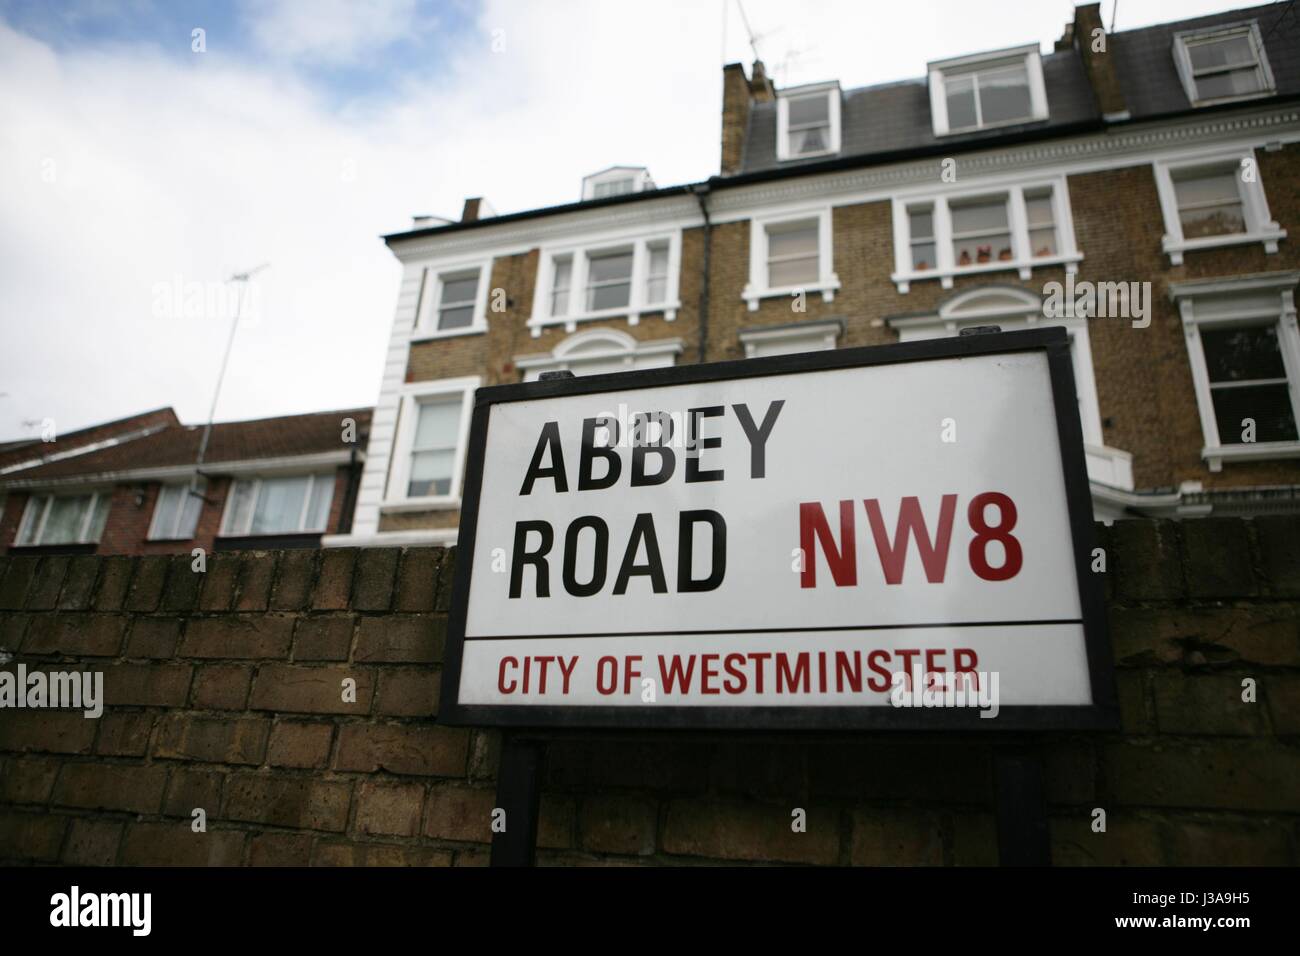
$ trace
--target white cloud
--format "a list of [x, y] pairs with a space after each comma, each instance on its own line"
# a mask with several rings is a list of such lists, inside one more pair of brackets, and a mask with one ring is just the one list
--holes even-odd
[[271, 56], [325, 65], [350, 64], [381, 50], [402, 37], [428, 29], [432, 24], [419, 15], [415, 0], [315, 0], [305, 3], [300, 0], [260, 0], [243, 4], [253, 38], [263, 52]]

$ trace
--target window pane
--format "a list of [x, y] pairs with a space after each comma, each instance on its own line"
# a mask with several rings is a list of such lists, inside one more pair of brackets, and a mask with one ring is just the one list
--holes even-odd
[[1053, 213], [1050, 193], [1049, 194], [1031, 197], [1026, 196], [1025, 202], [1027, 221], [1031, 228], [1049, 226], [1053, 224]]
[[1240, 202], [1240, 195], [1237, 185], [1235, 168], [1231, 168], [1178, 176], [1174, 180], [1175, 190], [1178, 206], [1182, 208], [1191, 205], [1233, 202]]
[[600, 286], [589, 289], [588, 304], [589, 310], [594, 311], [605, 309], [626, 307], [630, 301], [630, 282]]
[[420, 403], [414, 439], [412, 447], [418, 450], [453, 448], [457, 443], [457, 436], [462, 404], [462, 396], [457, 394], [446, 398]]
[[769, 285], [774, 288], [801, 285], [815, 282], [819, 279], [818, 270], [818, 259], [814, 256], [810, 257], [773, 262], [769, 264]]
[[29, 499], [25, 509], [22, 523], [16, 539], [16, 545], [28, 545], [34, 543], [34, 535], [44, 509], [48, 500], [47, 496], [34, 496]]
[[975, 107], [974, 81], [971, 76], [950, 79], [945, 78], [945, 86], [949, 129], [959, 129], [977, 125], [977, 117]]
[[627, 279], [631, 277], [633, 258], [633, 254], [629, 251], [591, 257], [589, 265], [589, 282], [594, 283], [612, 280]]
[[91, 501], [91, 496], [87, 495], [53, 497], [39, 544], [63, 544], [78, 542], [81, 533], [82, 525]]
[[419, 497], [450, 494], [452, 469], [454, 460], [454, 450], [417, 452], [412, 457], [412, 463], [407, 492], [408, 497]]
[[912, 244], [912, 269], [922, 271], [934, 267], [936, 260], [935, 244], [931, 243]]
[[982, 121], [984, 125], [1031, 117], [1030, 98], [1026, 70], [1021, 67], [1016, 69], [980, 74], [978, 80]]
[[439, 330], [447, 330], [470, 327], [473, 321], [474, 306], [469, 306], [441, 309], [438, 326]]
[[823, 126], [817, 126], [804, 129], [792, 131], [790, 135], [790, 153], [794, 155], [825, 151], [829, 148], [829, 127]]
[[95, 509], [90, 521], [85, 540], [91, 542], [98, 542], [103, 532], [111, 503], [111, 493], [101, 493], [96, 499], [94, 507]]
[[1240, 202], [1222, 205], [1198, 208], [1180, 212], [1180, 220], [1185, 239], [1209, 236], [1241, 233], [1245, 232], [1245, 222]]
[[818, 250], [818, 224], [815, 222], [791, 227], [772, 227], [768, 229], [768, 258], [774, 258], [792, 255], [801, 255], [816, 254]]
[[231, 494], [231, 502], [228, 507], [227, 518], [223, 533], [229, 535], [242, 535], [248, 533], [248, 526], [251, 516], [251, 510], [255, 487], [254, 481], [240, 480], [235, 482]]
[[333, 493], [334, 479], [333, 475], [327, 474], [316, 475], [312, 485], [311, 497], [309, 503], [304, 531], [322, 531], [326, 530]]
[[164, 485], [160, 489], [154, 511], [154, 516], [149, 535], [150, 539], [168, 539], [173, 538], [178, 512], [183, 503], [182, 498], [185, 486], [173, 485]]
[[632, 192], [633, 181], [630, 177], [616, 180], [594, 184], [593, 198], [603, 198]]
[[652, 276], [647, 279], [647, 303], [651, 304], [663, 302], [666, 297], [666, 278]]
[[1196, 78], [1197, 97], [1204, 100], [1243, 95], [1258, 92], [1263, 88], [1257, 69], [1251, 68], [1203, 76]]
[[1005, 231], [1007, 227], [1007, 210], [1005, 198], [996, 200], [965, 204], [954, 204], [951, 209], [952, 223], [952, 230], [955, 235], [988, 231]]
[[1211, 390], [1221, 445], [1242, 444], [1243, 420], [1252, 418], [1255, 423], [1255, 440], [1260, 442], [1269, 441], [1292, 441], [1297, 439], [1297, 430], [1288, 386], [1284, 384], [1217, 389]]
[[1255, 58], [1252, 44], [1247, 36], [1238, 36], [1219, 40], [1191, 44], [1188, 50], [1193, 68], [1198, 71], [1231, 65], [1254, 64]]
[[788, 123], [790, 127], [825, 124], [829, 122], [829, 94], [818, 94], [814, 95], [788, 99]]
[[478, 282], [478, 274], [476, 273], [471, 276], [444, 279], [442, 288], [441, 305], [472, 303], [476, 297]]
[[257, 534], [294, 532], [299, 530], [303, 506], [308, 490], [309, 476], [295, 476], [290, 478], [269, 479], [263, 480], [254, 513], [250, 533]]
[[206, 481], [200, 478], [191, 494], [189, 485], [184, 486], [184, 506], [176, 536], [181, 539], [188, 539], [193, 537], [204, 501], [202, 497], [206, 492]]
[[909, 227], [911, 241], [933, 238], [933, 216], [932, 209], [909, 210]]
[[1036, 257], [1056, 255], [1058, 252], [1055, 229], [1051, 228], [1030, 230], [1029, 235], [1031, 254]]
[[1220, 382], [1284, 378], [1286, 374], [1277, 338], [1277, 326], [1270, 325], [1244, 328], [1202, 329], [1201, 336], [1210, 382]]

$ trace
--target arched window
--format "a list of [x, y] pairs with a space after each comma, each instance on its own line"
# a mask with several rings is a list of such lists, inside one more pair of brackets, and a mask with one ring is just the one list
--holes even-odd
[[536, 381], [543, 372], [567, 370], [578, 376], [672, 366], [683, 347], [679, 338], [641, 342], [627, 333], [616, 329], [602, 328], [582, 331], [569, 336], [551, 352], [517, 357], [515, 363], [523, 374], [523, 381]]

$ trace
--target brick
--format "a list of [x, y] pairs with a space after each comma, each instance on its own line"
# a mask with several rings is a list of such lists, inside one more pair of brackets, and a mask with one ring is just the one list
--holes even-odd
[[711, 761], [709, 785], [711, 791], [726, 795], [738, 795], [794, 801], [796, 806], [807, 791], [806, 774], [804, 768], [806, 748], [800, 744], [769, 740], [764, 742], [730, 741], [714, 750]]
[[30, 615], [15, 613], [0, 613], [0, 648], [10, 651], [16, 651], [21, 648], [24, 632], [30, 619]]
[[1079, 805], [1096, 802], [1097, 759], [1093, 743], [1087, 739], [1073, 739], [1054, 743], [1041, 749], [1042, 774], [1047, 803], [1053, 805]]
[[400, 552], [397, 548], [369, 548], [358, 551], [351, 606], [355, 611], [387, 611], [391, 604]]
[[394, 610], [398, 612], [429, 612], [435, 609], [438, 578], [444, 550], [432, 548], [403, 548], [394, 604]]
[[0, 751], [86, 754], [90, 752], [97, 728], [96, 720], [86, 718], [78, 712], [39, 710], [8, 711], [0, 721]]
[[447, 851], [416, 846], [327, 842], [322, 841], [317, 844], [312, 862], [313, 866], [373, 867], [436, 866], [445, 867], [452, 865], [452, 854]]
[[133, 662], [109, 665], [104, 671], [104, 692], [107, 704], [111, 707], [126, 706], [146, 706], [179, 707], [187, 702], [193, 667], [189, 664], [163, 663], [137, 664]]
[[277, 721], [273, 727], [267, 754], [267, 762], [272, 766], [303, 768], [324, 768], [328, 762], [333, 736], [333, 723], [294, 721]]
[[657, 829], [657, 807], [653, 801], [645, 797], [627, 796], [594, 796], [582, 801], [579, 817], [579, 841], [582, 848], [595, 852], [629, 855], [649, 855], [654, 853]]
[[455, 576], [457, 559], [457, 549], [454, 547], [446, 549], [439, 572], [435, 605], [435, 610], [444, 613], [450, 612]]
[[78, 555], [71, 559], [57, 606], [62, 610], [89, 611], [102, 559], [92, 555]]
[[110, 556], [98, 560], [102, 561], [99, 580], [93, 604], [95, 610], [108, 612], [122, 610], [128, 590], [133, 566], [132, 558], [125, 556]]
[[157, 813], [160, 808], [166, 780], [166, 769], [156, 766], [134, 766], [70, 763], [64, 766], [54, 788], [52, 802], [56, 805], [93, 809], [114, 810], [136, 813]]
[[165, 583], [170, 558], [163, 556], [146, 556], [135, 559], [134, 571], [124, 604], [127, 610], [139, 612], [150, 612], [158, 609]]
[[1293, 736], [1300, 735], [1300, 677], [1295, 675], [1267, 674], [1258, 676], [1257, 697], [1267, 706], [1271, 717], [1273, 732], [1279, 736]]
[[576, 813], [576, 803], [571, 797], [554, 794], [542, 794], [540, 801], [537, 840], [538, 848], [559, 849], [573, 848]]
[[195, 674], [192, 691], [192, 706], [197, 709], [232, 710], [244, 710], [248, 699], [252, 676], [252, 665], [235, 665], [213, 664], [200, 667]]
[[347, 608], [351, 592], [353, 571], [356, 560], [356, 549], [328, 549], [322, 552], [319, 570], [313, 594], [312, 607], [324, 610], [342, 610]]
[[374, 713], [384, 716], [432, 716], [437, 714], [440, 693], [442, 672], [426, 668], [380, 668], [378, 675], [378, 690]]
[[137, 617], [132, 620], [130, 630], [126, 640], [124, 655], [129, 658], [169, 659], [175, 656], [177, 644], [180, 638], [181, 622], [180, 618], [156, 617]]
[[371, 835], [415, 836], [419, 833], [425, 793], [424, 786], [417, 784], [394, 784], [366, 782], [360, 786], [357, 796], [356, 828], [360, 833]]
[[468, 778], [472, 780], [494, 780], [500, 759], [501, 741], [501, 732], [497, 730], [478, 729], [471, 732], [468, 773]]
[[195, 760], [204, 762], [259, 765], [264, 758], [270, 731], [270, 722], [260, 718], [236, 718], [232, 717], [210, 718], [173, 714], [162, 719], [154, 749], [154, 757]]
[[1282, 819], [1246, 820], [1229, 819], [1221, 821], [1197, 821], [1179, 820], [1171, 824], [1172, 864], [1179, 866], [1235, 867], [1240, 866], [1293, 866], [1295, 862], [1288, 829]]
[[999, 858], [996, 823], [991, 813], [959, 811], [952, 814], [951, 864], [958, 866], [997, 866]]
[[124, 620], [116, 615], [67, 613], [56, 615], [37, 615], [31, 619], [23, 644], [24, 654], [61, 654], [71, 656], [116, 656], [123, 644]]
[[1294, 811], [1294, 793], [1300, 791], [1300, 755], [1288, 748], [1234, 740], [1187, 744], [1170, 742], [1152, 745], [1131, 741], [1117, 741], [1106, 744], [1103, 751], [1103, 775], [1111, 795], [1102, 805], [1201, 808], [1289, 812]]
[[9, 862], [38, 862], [51, 863], [57, 860], [68, 821], [66, 817], [8, 811], [0, 811], [0, 859]]
[[1149, 679], [1147, 671], [1133, 670], [1117, 670], [1116, 675], [1117, 695], [1119, 704], [1121, 725], [1124, 732], [1132, 734], [1150, 734], [1156, 732], [1155, 709], [1148, 686]]
[[1177, 662], [1221, 664], [1242, 661], [1259, 664], [1289, 666], [1300, 665], [1300, 610], [1290, 605], [1227, 608], [1111, 609], [1110, 627], [1116, 660], [1122, 664], [1159, 664]]
[[194, 809], [202, 809], [208, 818], [217, 817], [221, 802], [221, 795], [226, 776], [224, 772], [186, 767], [175, 767], [170, 773], [165, 793], [162, 811], [163, 816], [178, 817], [192, 821]]
[[162, 610], [172, 612], [183, 612], [192, 611], [197, 604], [205, 573], [194, 570], [193, 557], [188, 553], [172, 557], [169, 561], [168, 573], [160, 605]]
[[264, 611], [268, 608], [270, 596], [275, 574], [276, 552], [251, 551], [241, 554], [238, 594], [235, 607], [239, 611]]
[[912, 800], [929, 803], [988, 805], [992, 802], [992, 763], [989, 744], [983, 740], [964, 741], [963, 746], [954, 749], [950, 739], [917, 738], [906, 741], [848, 740], [840, 744], [813, 743], [808, 748], [810, 792], [823, 796], [842, 796], [857, 800]]
[[858, 866], [935, 866], [944, 864], [942, 827], [938, 813], [921, 809], [861, 808], [854, 812], [850, 854], [851, 864]]
[[196, 833], [185, 820], [169, 823], [131, 823], [121, 848], [121, 866], [239, 866], [242, 860], [246, 835], [240, 831], [228, 830], [212, 830]]
[[230, 611], [236, 593], [239, 567], [239, 554], [232, 552], [217, 552], [208, 555], [206, 559], [206, 570], [202, 576], [202, 585], [198, 605], [200, 611]]
[[662, 837], [663, 850], [669, 854], [713, 859], [834, 864], [839, 858], [839, 814], [830, 808], [806, 807], [807, 831], [800, 833], [792, 831], [792, 808], [787, 806], [698, 800], [677, 800], [669, 804]]
[[445, 643], [447, 622], [444, 615], [405, 616], [401, 615], [387, 615], [382, 617], [362, 618], [358, 629], [355, 659], [359, 662], [413, 663], [437, 663], [442, 661]]
[[251, 659], [262, 658], [283, 660], [287, 657], [291, 645], [294, 617], [268, 614], [264, 615], [229, 615], [222, 617], [194, 619], [188, 622], [181, 644], [180, 654], [185, 657], [208, 658]]
[[67, 865], [86, 866], [111, 866], [115, 864], [123, 831], [123, 824], [119, 822], [89, 819], [72, 819], [62, 848], [61, 862]]
[[381, 769], [396, 774], [443, 776], [465, 776], [469, 733], [461, 729], [423, 726], [414, 727], [388, 724], [347, 724], [340, 727], [340, 738], [335, 760], [335, 770], [370, 773]]
[[1181, 527], [1188, 592], [1192, 598], [1229, 598], [1250, 596], [1257, 593], [1252, 567], [1253, 563], [1246, 523], [1239, 519], [1207, 517], [1183, 523]]
[[1115, 552], [1112, 573], [1116, 574], [1116, 593], [1124, 600], [1172, 600], [1184, 597], [1179, 527], [1174, 521], [1125, 520], [1115, 522], [1111, 529], [1111, 539]]
[[491, 820], [495, 802], [494, 790], [457, 785], [444, 785], [433, 787], [428, 796], [428, 804], [423, 830], [424, 835], [432, 838], [468, 842], [489, 843], [491, 839]]
[[594, 789], [610, 787], [643, 788], [656, 791], [702, 792], [707, 788], [708, 764], [712, 749], [706, 745], [688, 741], [644, 743], [624, 741], [566, 739], [553, 741], [547, 746], [546, 785], [548, 789]]
[[280, 561], [279, 574], [270, 601], [270, 607], [279, 610], [302, 610], [310, 605], [315, 575], [315, 570], [318, 552], [314, 549], [284, 551]]
[[39, 559], [29, 555], [17, 555], [10, 559], [4, 578], [0, 585], [0, 609], [17, 610], [22, 609], [27, 599], [28, 592], [35, 577]]
[[99, 721], [101, 725], [95, 749], [96, 754], [110, 756], [133, 757], [141, 757], [147, 752], [154, 719], [153, 713], [135, 711], [119, 711], [106, 713]]
[[[304, 713], [368, 714], [373, 694], [373, 675], [368, 669], [345, 666], [304, 666], [288, 664], [270, 664], [261, 666], [254, 681], [249, 709]], [[347, 678], [355, 681], [355, 702], [343, 701], [343, 682]]]
[[346, 661], [350, 653], [354, 623], [353, 616], [344, 614], [307, 617], [298, 620], [295, 632], [293, 657], [295, 661]]
[[1265, 707], [1261, 701], [1247, 703], [1242, 701], [1241, 677], [1227, 674], [1193, 674], [1165, 671], [1156, 673], [1151, 677], [1158, 730], [1163, 734], [1252, 736], [1266, 733]]
[[61, 555], [53, 555], [42, 558], [28, 591], [26, 605], [28, 610], [53, 610], [57, 605], [58, 599], [70, 562], [70, 557]]
[[310, 835], [287, 833], [259, 833], [252, 836], [249, 848], [249, 866], [304, 867], [309, 865], [313, 839]]
[[51, 794], [60, 765], [57, 760], [41, 757], [12, 757], [5, 760], [0, 770], [0, 804], [42, 804], [47, 802]]
[[1119, 809], [1108, 809], [1105, 832], [1093, 831], [1093, 816], [1091, 808], [1081, 808], [1072, 814], [1051, 816], [1049, 820], [1052, 865], [1089, 866], [1165, 866], [1175, 862], [1167, 859], [1164, 849], [1163, 825], [1157, 820]]
[[1300, 597], [1300, 516], [1293, 515], [1260, 516], [1253, 521], [1259, 546], [1263, 577], [1272, 595], [1283, 597]]
[[288, 777], [246, 773], [233, 774], [227, 785], [222, 815], [224, 819], [296, 828], [340, 832], [346, 827], [351, 793], [351, 784], [306, 777]]

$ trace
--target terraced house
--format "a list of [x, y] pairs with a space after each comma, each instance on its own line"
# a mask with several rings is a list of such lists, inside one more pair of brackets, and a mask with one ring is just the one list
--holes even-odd
[[1070, 332], [1088, 469], [1097, 517], [1252, 514], [1300, 509], [1300, 345], [1294, 296], [1300, 269], [1294, 232], [1300, 225], [1300, 15], [1278, 3], [1107, 35], [1093, 3], [1080, 7], [1051, 51], [1033, 42], [920, 65], [917, 78], [855, 90], [832, 81], [778, 90], [759, 63], [724, 67], [720, 173], [701, 183], [657, 188], [646, 169], [618, 166], [586, 178], [578, 203], [503, 216], [470, 199], [460, 222], [422, 222], [385, 240], [404, 268], [391, 340], [351, 534], [326, 536], [326, 545], [452, 541], [455, 536], [473, 390], [564, 369], [581, 375], [950, 336], [975, 326], [1065, 325]]

